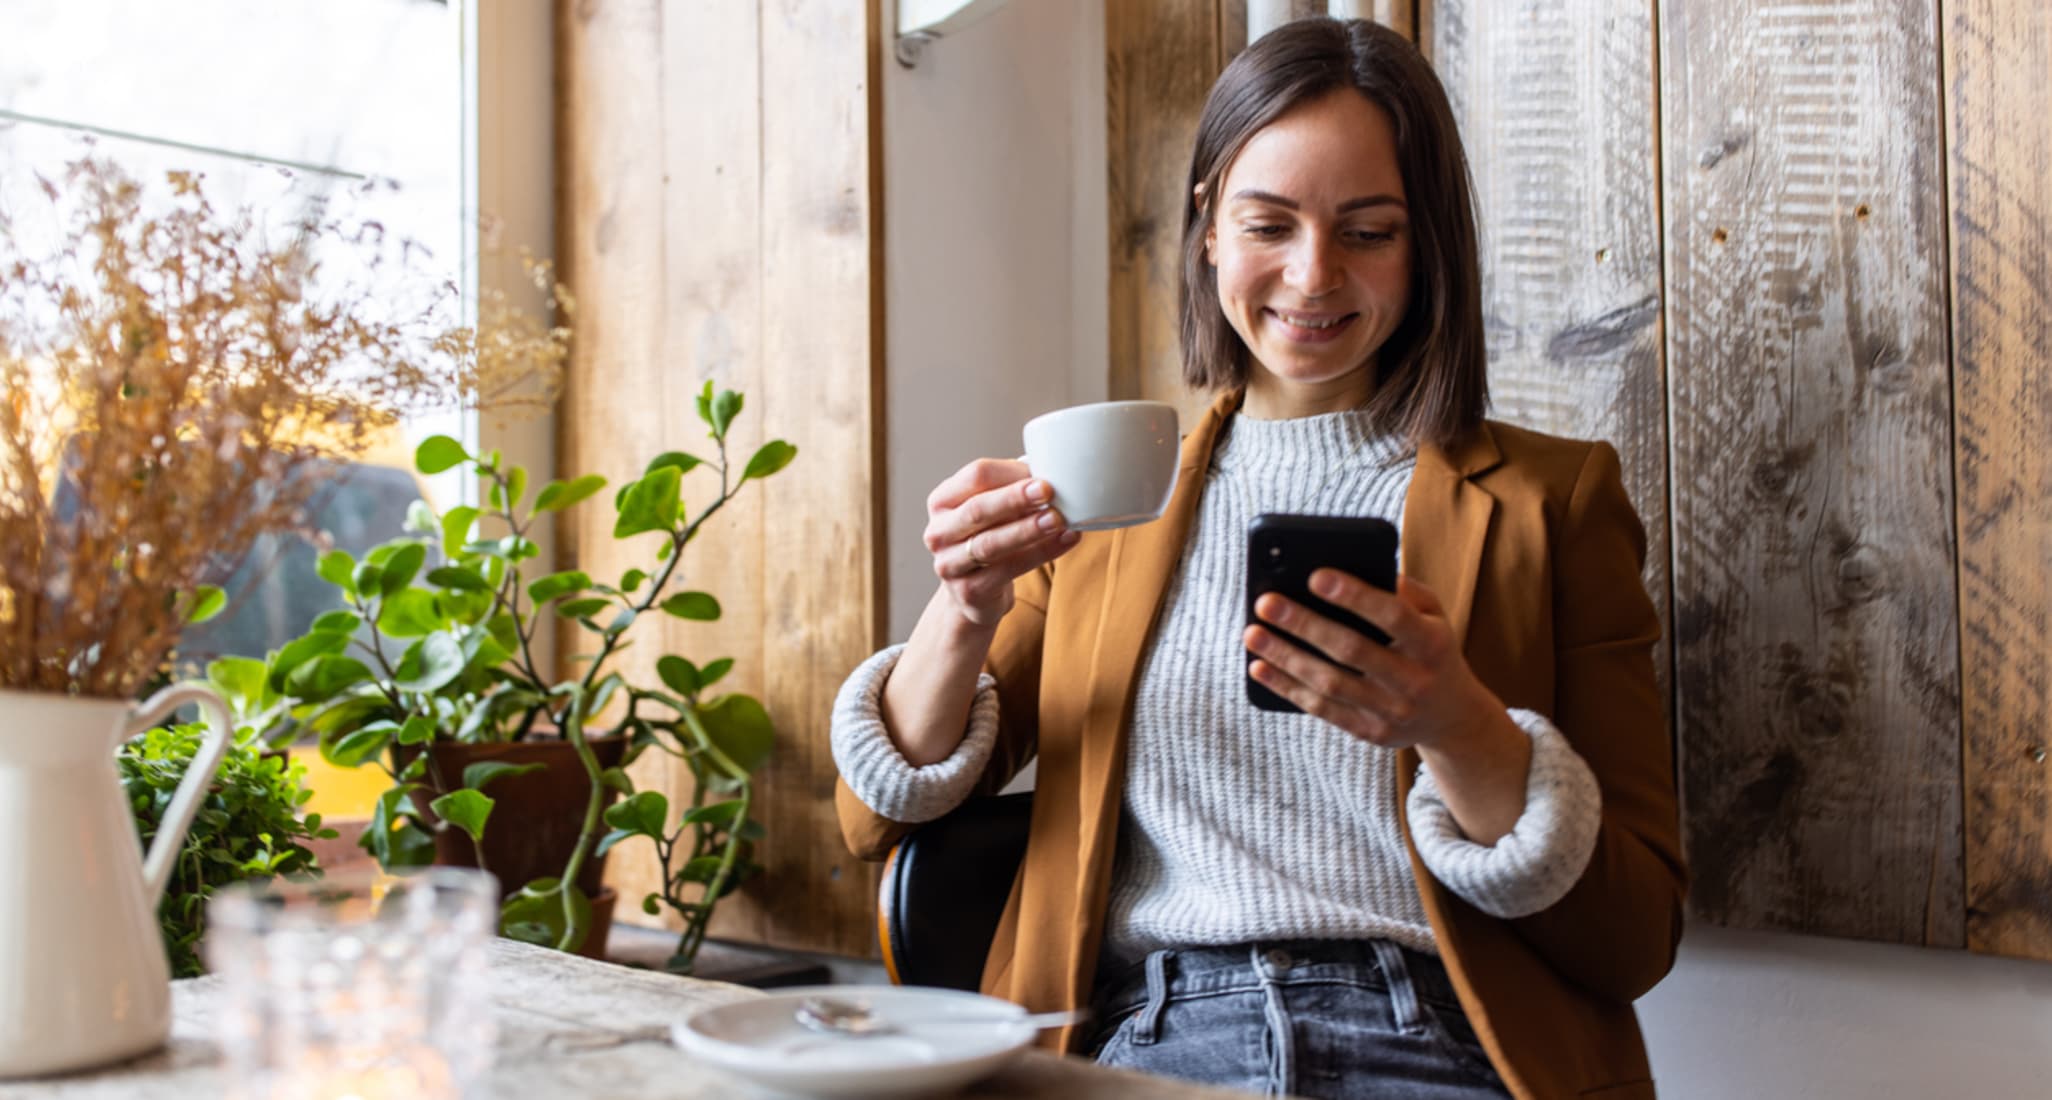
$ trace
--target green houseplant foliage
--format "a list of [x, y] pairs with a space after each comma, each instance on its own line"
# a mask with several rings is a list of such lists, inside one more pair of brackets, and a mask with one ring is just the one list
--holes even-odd
[[[493, 819], [490, 783], [515, 769], [500, 763], [474, 764], [460, 776], [433, 775], [430, 742], [513, 742], [550, 728], [571, 744], [591, 781], [582, 837], [561, 874], [525, 884], [503, 903], [501, 931], [508, 936], [569, 951], [579, 947], [590, 924], [590, 900], [575, 883], [585, 861], [632, 836], [656, 843], [665, 885], [642, 902], [650, 914], [667, 904], [686, 921], [672, 969], [689, 970], [715, 903], [759, 868], [747, 857], [762, 828], [750, 819], [752, 774], [769, 757], [774, 733], [763, 704], [749, 695], [712, 691], [734, 664], [729, 657], [698, 664], [672, 654], [657, 661], [658, 684], [634, 684], [611, 666], [637, 622], [654, 615], [708, 623], [721, 615], [715, 596], [683, 587], [679, 563], [707, 521], [750, 482], [776, 475], [795, 457], [796, 448], [778, 439], [764, 444], [738, 469], [728, 463], [727, 436], [744, 398], [707, 383], [696, 402], [716, 454], [711, 460], [677, 450], [659, 455], [612, 497], [614, 537], [647, 552], [643, 563], [609, 582], [575, 569], [531, 576], [534, 523], [595, 498], [608, 483], [598, 474], [551, 481], [530, 496], [528, 472], [494, 452], [475, 456], [449, 436], [430, 437], [416, 449], [416, 467], [426, 475], [461, 468], [478, 478], [485, 507], [458, 506], [438, 515], [418, 503], [405, 536], [375, 547], [360, 560], [333, 550], [319, 561], [319, 574], [340, 591], [345, 605], [270, 656], [252, 694], [274, 693], [284, 701], [273, 737], [317, 736], [324, 758], [342, 767], [377, 765], [391, 777], [361, 842], [386, 867], [421, 865], [433, 859], [433, 829], [458, 828], [479, 842]], [[660, 792], [636, 792], [625, 768], [650, 748], [684, 760], [696, 778], [693, 801], [675, 817]], [[564, 620], [581, 626], [591, 648], [570, 658], [567, 678], [538, 666], [531, 646], [538, 632]], [[604, 768], [590, 747], [589, 730], [601, 716], [628, 739], [622, 764]], [[685, 478], [719, 483], [695, 514], [685, 503]], [[600, 814], [609, 788], [625, 800]]]
[[[205, 930], [205, 906], [215, 889], [232, 882], [317, 871], [315, 855], [303, 842], [336, 837], [335, 830], [324, 828], [319, 814], [301, 814], [311, 793], [304, 784], [305, 768], [268, 749], [249, 726], [239, 730], [188, 832], [159, 908], [159, 921], [174, 978], [193, 977], [204, 972], [196, 947]], [[193, 723], [154, 727], [122, 744], [117, 756], [121, 781], [144, 847], [154, 839], [163, 814], [205, 735], [205, 725]]]

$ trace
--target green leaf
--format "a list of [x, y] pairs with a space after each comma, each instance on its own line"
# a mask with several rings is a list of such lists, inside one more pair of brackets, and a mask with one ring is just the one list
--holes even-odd
[[530, 584], [528, 590], [531, 599], [537, 606], [553, 599], [589, 588], [593, 582], [587, 573], [577, 570], [568, 570], [551, 574], [538, 579]]
[[286, 679], [284, 693], [304, 702], [326, 702], [350, 686], [372, 679], [372, 670], [354, 658], [338, 654], [323, 654], [297, 666]]
[[366, 597], [378, 594], [382, 591], [380, 585], [381, 569], [377, 560], [369, 557], [355, 566], [352, 576], [352, 590]]
[[444, 515], [441, 521], [444, 556], [452, 560], [459, 556], [470, 537], [471, 530], [480, 513], [477, 508], [469, 506], [457, 506]]
[[428, 572], [425, 579], [428, 583], [446, 589], [473, 592], [488, 592], [492, 590], [483, 577], [472, 569], [464, 566], [440, 566]]
[[734, 693], [720, 697], [709, 705], [698, 708], [697, 713], [714, 745], [743, 771], [752, 773], [768, 759], [774, 744], [774, 730], [767, 713], [759, 701], [745, 694]]
[[506, 473], [507, 489], [506, 507], [509, 511], [518, 506], [524, 494], [527, 483], [527, 474], [524, 467], [514, 466]]
[[315, 630], [286, 644], [270, 661], [269, 681], [273, 690], [284, 691], [286, 678], [302, 664], [318, 656], [342, 652], [350, 641], [350, 634], [335, 631]]
[[678, 518], [680, 475], [674, 467], [665, 467], [649, 473], [629, 486], [620, 504], [613, 537], [622, 538], [651, 531], [667, 531], [673, 529]]
[[712, 379], [707, 379], [701, 391], [696, 397], [696, 406], [698, 415], [709, 427], [713, 424], [712, 413], [712, 404], [714, 392], [714, 385]]
[[388, 595], [379, 606], [377, 625], [379, 630], [393, 638], [417, 637], [437, 631], [447, 625], [432, 593], [419, 588], [406, 588]]
[[710, 687], [726, 675], [731, 668], [734, 662], [732, 658], [721, 658], [707, 664], [701, 671], [700, 690]]
[[[382, 753], [398, 728], [397, 724], [389, 721], [381, 721], [368, 724], [337, 739], [331, 744], [322, 744], [321, 754], [328, 763], [345, 768], [355, 768]], [[395, 792], [388, 791], [387, 796]]]
[[316, 618], [311, 625], [313, 631], [328, 631], [352, 634], [360, 627], [362, 620], [360, 616], [351, 611], [338, 609], [324, 613]]
[[658, 659], [656, 669], [661, 680], [674, 691], [683, 696], [695, 695], [701, 688], [701, 673], [693, 663], [679, 656], [669, 655]]
[[266, 666], [264, 662], [253, 658], [237, 656], [224, 656], [209, 663], [206, 672], [207, 679], [233, 703], [239, 701], [255, 701], [261, 698], [266, 688]]
[[683, 619], [695, 621], [715, 621], [720, 618], [721, 609], [717, 600], [708, 593], [693, 591], [675, 594], [665, 599], [661, 606], [665, 612]]
[[482, 832], [494, 805], [494, 800], [478, 791], [466, 788], [451, 792], [434, 799], [429, 808], [444, 821], [464, 831], [475, 842], [480, 841]]
[[458, 441], [445, 435], [433, 435], [422, 441], [417, 449], [415, 458], [417, 470], [424, 474], [438, 474], [465, 461], [470, 457]]
[[643, 899], [642, 908], [645, 913], [652, 916], [659, 914], [659, 894], [650, 891]]
[[202, 584], [195, 588], [193, 604], [187, 615], [187, 623], [202, 623], [214, 618], [226, 607], [227, 601], [225, 592], [218, 586]]
[[678, 877], [683, 881], [709, 885], [717, 874], [723, 862], [718, 856], [701, 856], [688, 861], [678, 873]]
[[744, 401], [740, 393], [729, 390], [722, 390], [715, 395], [712, 405], [712, 430], [716, 438], [724, 439], [731, 423], [741, 410]]
[[552, 481], [543, 487], [538, 495], [534, 509], [537, 514], [565, 509], [592, 496], [605, 486], [607, 480], [598, 474], [581, 476], [571, 481]]
[[760, 447], [746, 465], [741, 480], [745, 481], [754, 478], [766, 478], [782, 470], [795, 458], [798, 449], [783, 440], [774, 440]]
[[605, 786], [610, 787], [624, 794], [630, 795], [634, 793], [634, 786], [628, 774], [621, 767], [610, 767], [603, 770], [600, 775], [600, 782]]
[[694, 824], [703, 823], [723, 827], [730, 827], [745, 807], [746, 803], [741, 800], [732, 800], [698, 807], [685, 813], [681, 819], [681, 824]]
[[382, 792], [374, 808], [372, 817], [358, 843], [374, 855], [385, 869], [427, 865], [433, 858], [433, 839], [402, 816], [411, 812], [412, 804], [408, 796], [418, 785], [407, 784]]
[[358, 594], [351, 577], [356, 563], [348, 552], [340, 549], [334, 549], [322, 554], [317, 563], [316, 571], [321, 578], [352, 596]]
[[467, 765], [463, 773], [462, 784], [465, 788], [480, 789], [497, 779], [517, 776], [545, 770], [546, 765], [541, 763], [518, 765], [497, 761], [484, 761]]
[[664, 468], [676, 468], [680, 474], [687, 473], [692, 469], [703, 464], [703, 460], [694, 455], [679, 451], [670, 451], [659, 455], [648, 464], [645, 474]]
[[418, 542], [410, 542], [396, 549], [384, 563], [379, 578], [379, 587], [382, 594], [388, 596], [406, 588], [412, 581], [425, 561], [426, 548]]
[[[573, 952], [580, 948], [592, 922], [590, 901], [575, 884], [563, 884], [552, 878], [535, 880], [505, 900], [501, 906], [500, 931], [505, 937], [546, 947]], [[570, 924], [565, 915], [566, 898], [578, 929], [575, 935], [568, 935]]]
[[432, 740], [435, 732], [435, 721], [425, 714], [412, 714], [407, 717], [395, 735], [395, 740], [401, 745], [414, 745], [427, 743]]
[[458, 642], [447, 633], [433, 633], [410, 646], [402, 657], [397, 668], [394, 686], [403, 691], [432, 692], [451, 682], [463, 669], [465, 660]]
[[650, 790], [639, 792], [608, 807], [604, 814], [604, 822], [611, 827], [653, 837], [662, 837], [668, 815], [668, 799], [662, 792]]
[[587, 618], [611, 606], [611, 600], [600, 597], [593, 597], [582, 599], [566, 601], [557, 606], [556, 611], [560, 617], [577, 619]]
[[638, 568], [628, 570], [622, 577], [620, 582], [621, 590], [626, 593], [633, 593], [648, 578], [648, 574]]

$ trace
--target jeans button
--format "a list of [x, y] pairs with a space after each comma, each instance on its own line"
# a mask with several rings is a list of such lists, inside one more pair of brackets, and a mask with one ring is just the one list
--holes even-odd
[[1289, 952], [1280, 948], [1272, 948], [1266, 952], [1264, 957], [1269, 966], [1277, 970], [1288, 970], [1293, 964], [1293, 959]]

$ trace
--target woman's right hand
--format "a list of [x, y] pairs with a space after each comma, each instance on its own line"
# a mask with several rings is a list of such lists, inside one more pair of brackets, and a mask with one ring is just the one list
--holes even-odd
[[1080, 538], [1051, 506], [1052, 488], [1046, 481], [1032, 478], [1026, 464], [1016, 460], [978, 459], [961, 468], [938, 486], [928, 497], [929, 522], [924, 533], [925, 544], [934, 557], [934, 569], [959, 613], [970, 624], [993, 627], [1013, 605], [1013, 580], [1070, 550]]

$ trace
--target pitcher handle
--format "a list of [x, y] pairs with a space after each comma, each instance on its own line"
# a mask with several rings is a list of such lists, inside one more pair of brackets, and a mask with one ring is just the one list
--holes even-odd
[[204, 789], [210, 785], [235, 733], [233, 719], [220, 697], [210, 688], [194, 682], [166, 687], [139, 706], [124, 732], [127, 737], [152, 727], [165, 715], [188, 703], [196, 703], [209, 728], [207, 735], [168, 806], [143, 864], [145, 891], [151, 913], [158, 907], [189, 827], [200, 806]]

